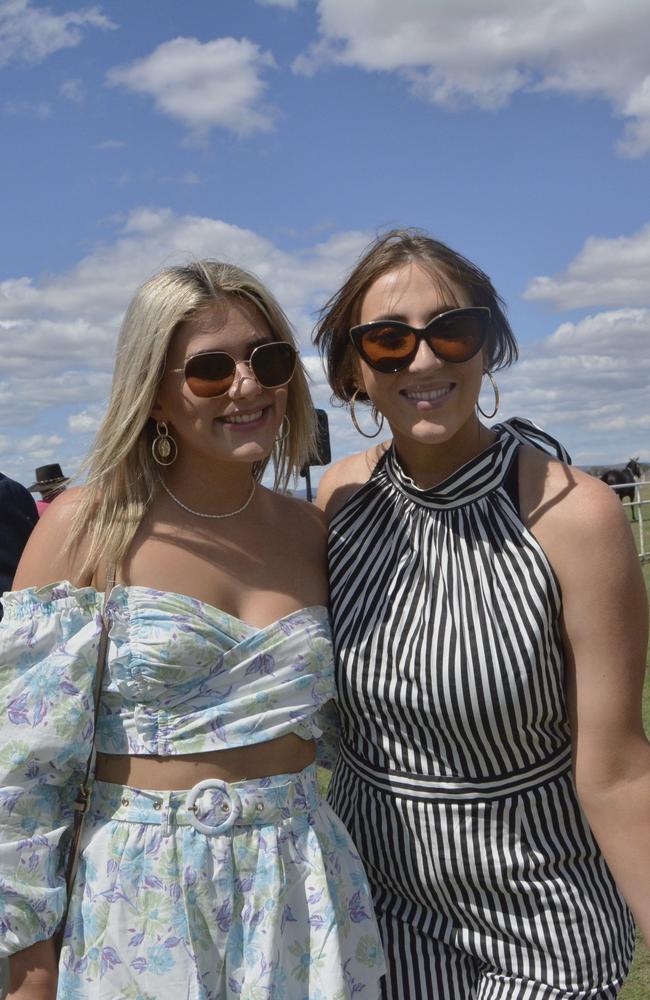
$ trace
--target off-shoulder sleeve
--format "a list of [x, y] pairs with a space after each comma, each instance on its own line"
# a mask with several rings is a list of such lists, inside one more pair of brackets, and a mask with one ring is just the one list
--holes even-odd
[[61, 919], [65, 903], [61, 842], [72, 820], [72, 804], [89, 754], [93, 723], [93, 685], [101, 623], [101, 597], [91, 588], [76, 589], [66, 582], [37, 590], [30, 589], [3, 595], [4, 617], [0, 625], [0, 958], [52, 936]]

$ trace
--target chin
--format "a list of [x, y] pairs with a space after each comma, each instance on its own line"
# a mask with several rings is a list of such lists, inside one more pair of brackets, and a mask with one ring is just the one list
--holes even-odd
[[246, 443], [231, 451], [230, 456], [230, 460], [237, 462], [250, 463], [265, 461], [271, 454], [273, 446], [268, 447], [252, 443]]
[[400, 426], [396, 423], [393, 428], [394, 433], [425, 443], [435, 443], [453, 436], [458, 431], [459, 426], [456, 421], [452, 422], [448, 421], [429, 419], [421, 419], [407, 426]]

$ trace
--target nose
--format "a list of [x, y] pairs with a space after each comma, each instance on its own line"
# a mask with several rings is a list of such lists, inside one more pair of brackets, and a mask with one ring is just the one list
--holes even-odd
[[233, 398], [253, 396], [260, 392], [262, 387], [255, 376], [248, 361], [240, 361], [236, 363], [236, 370], [229, 393]]
[[415, 357], [409, 366], [409, 371], [414, 372], [418, 372], [441, 367], [444, 363], [441, 359], [437, 357], [429, 345], [423, 337], [418, 345], [418, 349]]

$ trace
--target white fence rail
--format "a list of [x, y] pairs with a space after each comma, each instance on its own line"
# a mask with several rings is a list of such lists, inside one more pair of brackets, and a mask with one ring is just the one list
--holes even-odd
[[632, 483], [610, 484], [610, 488], [617, 491], [622, 490], [628, 490], [633, 486], [635, 499], [631, 501], [628, 500], [626, 506], [628, 505], [632, 508], [635, 521], [638, 525], [639, 535], [639, 556], [642, 562], [650, 561], [650, 551], [646, 550], [646, 544], [644, 532], [644, 508], [650, 505], [650, 499], [641, 499], [640, 487], [645, 486], [650, 486], [650, 480], [636, 480]]

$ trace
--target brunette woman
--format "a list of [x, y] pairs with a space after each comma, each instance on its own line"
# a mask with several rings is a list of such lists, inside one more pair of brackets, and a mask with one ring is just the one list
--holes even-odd
[[[360, 416], [363, 401], [389, 426], [391, 440], [339, 462], [323, 478], [318, 497], [330, 520], [329, 568], [342, 743], [330, 800], [350, 830], [369, 872], [389, 968], [384, 996], [397, 1000], [601, 1000], [616, 997], [631, 961], [635, 929], [624, 897], [650, 940], [650, 748], [643, 732], [640, 709], [647, 635], [647, 601], [633, 541], [620, 504], [611, 489], [569, 466], [564, 451], [530, 422], [516, 419], [488, 427], [500, 404], [493, 371], [515, 359], [516, 345], [501, 302], [487, 276], [461, 255], [418, 231], [394, 231], [374, 242], [323, 311], [317, 334], [335, 395], [350, 405], [356, 425], [376, 434], [370, 413]], [[495, 397], [486, 414], [478, 407], [482, 384]]]

